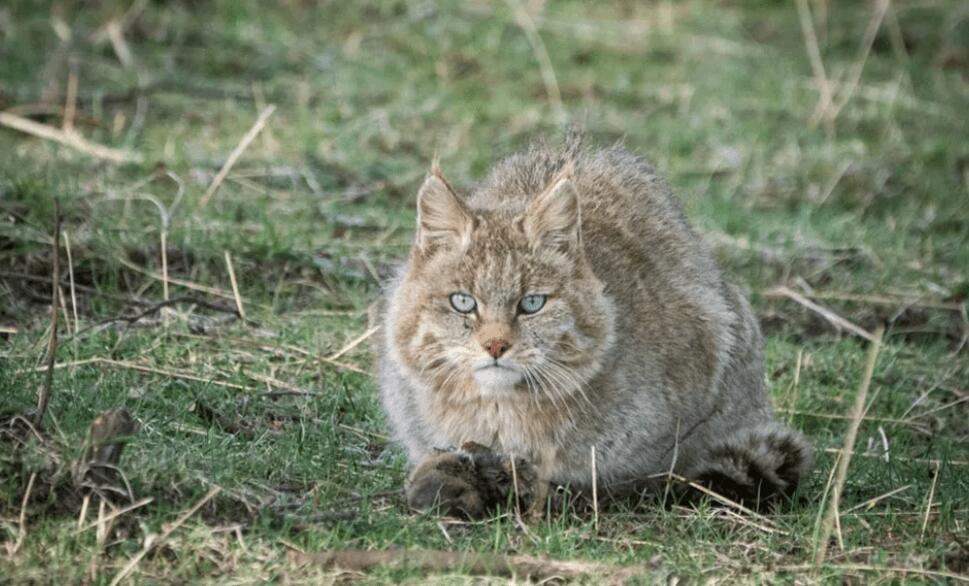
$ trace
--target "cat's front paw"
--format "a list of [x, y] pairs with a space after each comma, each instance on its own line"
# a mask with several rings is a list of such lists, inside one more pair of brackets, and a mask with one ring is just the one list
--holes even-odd
[[425, 511], [436, 509], [443, 514], [476, 518], [484, 516], [486, 509], [486, 504], [478, 489], [474, 463], [470, 455], [458, 450], [440, 451], [427, 458], [418, 465], [410, 475], [405, 486], [406, 499], [409, 506], [418, 511]]
[[544, 495], [543, 486], [534, 467], [525, 460], [499, 453], [479, 444], [467, 443], [460, 449], [441, 451], [428, 457], [417, 466], [409, 477], [405, 489], [408, 505], [415, 510], [423, 511], [435, 509], [444, 514], [476, 518], [481, 518], [503, 505], [516, 506], [523, 510], [530, 510]]

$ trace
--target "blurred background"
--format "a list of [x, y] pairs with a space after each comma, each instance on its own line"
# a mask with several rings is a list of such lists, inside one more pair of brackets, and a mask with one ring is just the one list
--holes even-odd
[[[0, 484], [0, 510], [16, 520], [30, 469], [57, 470], [78, 453], [91, 417], [107, 407], [125, 406], [143, 423], [139, 438], [125, 454], [134, 493], [154, 497], [103, 562], [116, 570], [149, 528], [171, 519], [215, 484], [224, 488], [204, 523], [242, 523], [255, 553], [242, 553], [229, 533], [200, 533], [177, 547], [216, 550], [259, 575], [286, 562], [276, 539], [296, 540], [300, 547], [409, 545], [525, 551], [551, 556], [660, 561], [700, 576], [711, 563], [741, 573], [751, 564], [800, 564], [810, 550], [814, 524], [873, 330], [887, 323], [887, 339], [874, 385], [883, 389], [863, 425], [845, 499], [855, 505], [908, 486], [879, 504], [890, 509], [881, 517], [846, 516], [842, 561], [965, 572], [967, 501], [967, 437], [969, 244], [969, 3], [951, 0], [440, 1], [161, 0], [49, 2], [7, 0], [0, 5], [0, 411], [21, 411], [33, 404], [50, 327], [54, 197], [61, 207], [58, 365], [51, 401], [58, 457], [41, 458]], [[507, 526], [440, 530], [431, 519], [414, 520], [383, 494], [402, 484], [403, 460], [387, 439], [370, 376], [368, 309], [386, 275], [411, 244], [416, 190], [436, 153], [453, 184], [466, 189], [498, 159], [539, 138], [557, 142], [568, 124], [584, 128], [589, 145], [622, 143], [658, 164], [732, 279], [749, 292], [766, 334], [770, 390], [781, 414], [817, 439], [821, 461], [801, 507], [778, 522], [790, 538], [779, 555], [772, 534], [737, 528], [755, 547], [742, 548], [707, 517], [659, 511], [653, 517], [619, 516], [592, 531], [584, 518], [537, 529], [537, 542]], [[32, 512], [42, 525], [12, 560], [26, 580], [40, 562], [70, 582], [92, 574], [84, 561], [93, 542], [72, 532], [78, 512], [39, 508]], [[179, 560], [171, 570], [158, 559], [145, 565], [172, 579], [210, 571]], [[369, 513], [315, 518], [348, 498], [365, 499]]]

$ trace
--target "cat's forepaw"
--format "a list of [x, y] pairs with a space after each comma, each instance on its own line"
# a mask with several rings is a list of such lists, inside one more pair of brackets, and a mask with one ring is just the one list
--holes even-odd
[[758, 507], [768, 505], [793, 493], [799, 483], [813, 466], [813, 447], [803, 435], [774, 422], [739, 430], [711, 448], [686, 474], [689, 479], [698, 482], [731, 499]]
[[530, 511], [544, 493], [535, 467], [522, 458], [516, 458], [496, 452], [480, 444], [466, 443], [460, 449], [444, 450], [428, 457], [415, 468], [409, 477], [405, 489], [408, 505], [413, 509], [423, 511], [435, 509], [444, 514], [480, 519], [501, 506], [515, 506], [524, 511]]

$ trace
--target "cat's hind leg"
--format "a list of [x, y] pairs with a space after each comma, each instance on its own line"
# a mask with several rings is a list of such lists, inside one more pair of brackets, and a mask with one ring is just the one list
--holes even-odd
[[703, 485], [720, 494], [738, 502], [760, 508], [791, 494], [813, 465], [813, 447], [803, 435], [776, 422], [765, 422], [754, 426], [740, 429], [712, 445], [684, 474], [689, 480]]

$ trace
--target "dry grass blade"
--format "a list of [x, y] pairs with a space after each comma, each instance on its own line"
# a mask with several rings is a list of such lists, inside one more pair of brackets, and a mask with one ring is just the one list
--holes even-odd
[[108, 147], [88, 141], [74, 132], [66, 131], [36, 122], [9, 112], [0, 112], [0, 125], [8, 127], [31, 135], [58, 143], [90, 156], [118, 163], [130, 162], [135, 163], [141, 162], [142, 158], [139, 154]]
[[239, 291], [238, 283], [236, 277], [230, 253], [226, 250], [224, 253], [227, 269], [234, 298], [239, 315], [241, 319], [245, 320], [246, 318], [243, 303]]
[[880, 501], [910, 489], [914, 485], [908, 484], [893, 490], [867, 500], [852, 507], [843, 512], [847, 514], [863, 509], [869, 509]]
[[864, 414], [868, 391], [870, 386], [878, 356], [881, 349], [881, 341], [884, 330], [881, 326], [875, 334], [875, 339], [869, 349], [864, 374], [858, 390], [852, 412], [852, 419], [846, 432], [842, 454], [838, 461], [837, 470], [834, 477], [827, 511], [821, 523], [815, 553], [814, 564], [817, 569], [824, 563], [831, 535], [836, 523], [839, 514], [840, 498], [845, 483], [853, 449], [856, 441], [858, 431]]
[[9, 552], [11, 556], [16, 554], [22, 545], [27, 534], [26, 525], [26, 510], [37, 475], [36, 472], [31, 474], [22, 500], [19, 518], [17, 541], [11, 547]]
[[538, 63], [549, 100], [556, 115], [560, 122], [564, 122], [567, 118], [562, 102], [561, 93], [549, 54], [533, 20], [519, 0], [505, 0], [512, 10], [516, 21], [525, 34]]
[[101, 522], [107, 522], [149, 504], [154, 501], [154, 497], [145, 497], [125, 507], [118, 509], [107, 515], [102, 519], [90, 523], [86, 525], [79, 526], [75, 533], [82, 533], [96, 527]]
[[[943, 578], [965, 583], [969, 583], [969, 576], [950, 572], [907, 567], [891, 566], [880, 566], [861, 564], [828, 564], [830, 568], [840, 571], [858, 571], [882, 574], [898, 574], [903, 576], [908, 575], [938, 578]], [[806, 565], [792, 565], [788, 566], [780, 566], [776, 569], [786, 572], [804, 572], [812, 569], [812, 566]]]
[[846, 86], [837, 103], [829, 105], [829, 111], [827, 115], [833, 122], [851, 99], [860, 80], [863, 70], [879, 29], [890, 6], [890, 0], [877, 0], [874, 11], [864, 34], [862, 45], [862, 52], [851, 68]]
[[939, 466], [937, 462], [934, 467], [932, 480], [928, 495], [927, 501], [920, 533], [920, 541], [924, 540], [930, 517], [933, 504], [934, 494], [939, 474]]
[[192, 516], [221, 491], [221, 487], [216, 486], [209, 491], [204, 497], [177, 519], [164, 531], [154, 540], [146, 538], [146, 542], [143, 548], [129, 560], [129, 561], [115, 577], [111, 580], [111, 586], [115, 586], [120, 583], [128, 577], [142, 559], [151, 551], [166, 541], [171, 534], [180, 527]]
[[261, 112], [253, 125], [230, 154], [228, 158], [213, 180], [209, 187], [203, 195], [199, 202], [199, 207], [204, 207], [215, 194], [230, 171], [249, 145], [259, 133], [265, 125], [268, 119], [276, 109], [276, 105], [270, 105]]
[[775, 528], [774, 521], [739, 503], [698, 483], [691, 481], [684, 477], [670, 472], [668, 476], [691, 487], [692, 488], [710, 497], [716, 501], [722, 504], [742, 512], [754, 518], [758, 519], [761, 523], [782, 534], [788, 534]]
[[341, 349], [327, 358], [327, 360], [332, 361], [337, 360], [358, 346], [372, 336], [375, 332], [379, 330], [380, 326], [374, 326], [350, 342]]
[[599, 530], [599, 515], [598, 492], [598, 484], [596, 460], [596, 454], [595, 445], [591, 445], [591, 463], [592, 485], [592, 499], [594, 519], [594, 529], [597, 534]]
[[832, 90], [825, 71], [819, 48], [813, 20], [807, 0], [797, 0], [796, 4], [805, 45], [819, 94], [819, 100], [811, 121], [813, 127], [820, 120], [824, 120], [826, 128], [830, 133], [831, 127], [831, 120], [826, 115], [832, 103], [833, 97]]
[[33, 418], [34, 427], [40, 427], [47, 410], [52, 386], [54, 366], [58, 343], [57, 335], [58, 325], [58, 302], [60, 291], [59, 285], [60, 281], [59, 252], [60, 247], [61, 217], [59, 200], [54, 198], [55, 222], [53, 236], [52, 265], [52, 272], [51, 283], [52, 287], [51, 302], [50, 336], [47, 350], [45, 378], [39, 391], [36, 412]]

